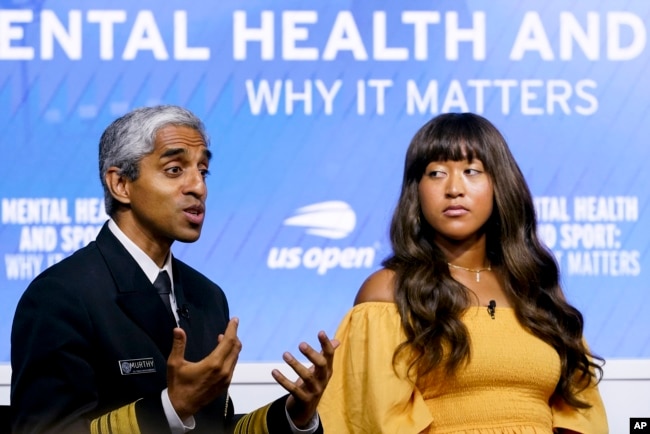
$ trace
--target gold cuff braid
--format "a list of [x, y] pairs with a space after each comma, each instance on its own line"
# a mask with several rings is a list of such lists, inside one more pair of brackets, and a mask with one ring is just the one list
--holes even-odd
[[269, 432], [267, 424], [267, 414], [271, 404], [270, 404], [245, 415], [244, 417], [237, 422], [234, 432], [234, 434], [268, 434]]
[[140, 434], [140, 430], [138, 425], [135, 408], [136, 401], [101, 416], [91, 421], [91, 434]]

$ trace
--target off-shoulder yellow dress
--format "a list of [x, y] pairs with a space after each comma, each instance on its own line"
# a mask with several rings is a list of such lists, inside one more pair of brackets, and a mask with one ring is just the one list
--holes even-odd
[[406, 361], [402, 358], [393, 370], [392, 361], [394, 350], [405, 338], [396, 304], [384, 302], [369, 302], [359, 304], [349, 311], [339, 326], [336, 337], [341, 343], [335, 354], [333, 374], [318, 408], [326, 434], [415, 434], [419, 433], [440, 434], [494, 434], [498, 433], [527, 434], [552, 434], [556, 428], [563, 428], [586, 434], [607, 434], [608, 429], [605, 411], [597, 387], [589, 387], [580, 397], [592, 405], [590, 409], [578, 410], [563, 404], [550, 405], [549, 400], [559, 379], [560, 365], [559, 357], [553, 348], [521, 327], [512, 308], [497, 308], [494, 320], [483, 307], [471, 307], [462, 318], [471, 337], [471, 361], [452, 379], [435, 372], [422, 384], [406, 379]]

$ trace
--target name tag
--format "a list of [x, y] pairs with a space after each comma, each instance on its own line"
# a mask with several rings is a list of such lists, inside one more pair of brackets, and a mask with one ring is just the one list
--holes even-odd
[[142, 358], [140, 359], [120, 360], [118, 361], [120, 369], [121, 375], [131, 375], [138, 374], [151, 373], [156, 371], [154, 362], [153, 358]]

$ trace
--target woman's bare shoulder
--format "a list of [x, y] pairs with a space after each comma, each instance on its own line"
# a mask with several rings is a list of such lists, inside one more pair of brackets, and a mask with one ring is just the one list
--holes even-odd
[[364, 282], [358, 292], [354, 302], [355, 305], [365, 302], [394, 302], [394, 289], [395, 273], [391, 270], [383, 268], [370, 275]]

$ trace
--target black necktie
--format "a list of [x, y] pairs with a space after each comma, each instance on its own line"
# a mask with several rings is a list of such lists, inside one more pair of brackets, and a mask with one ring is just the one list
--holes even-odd
[[159, 274], [153, 284], [157, 290], [170, 315], [174, 318], [173, 312], [171, 306], [170, 297], [171, 289], [171, 282], [167, 271], [162, 270]]

